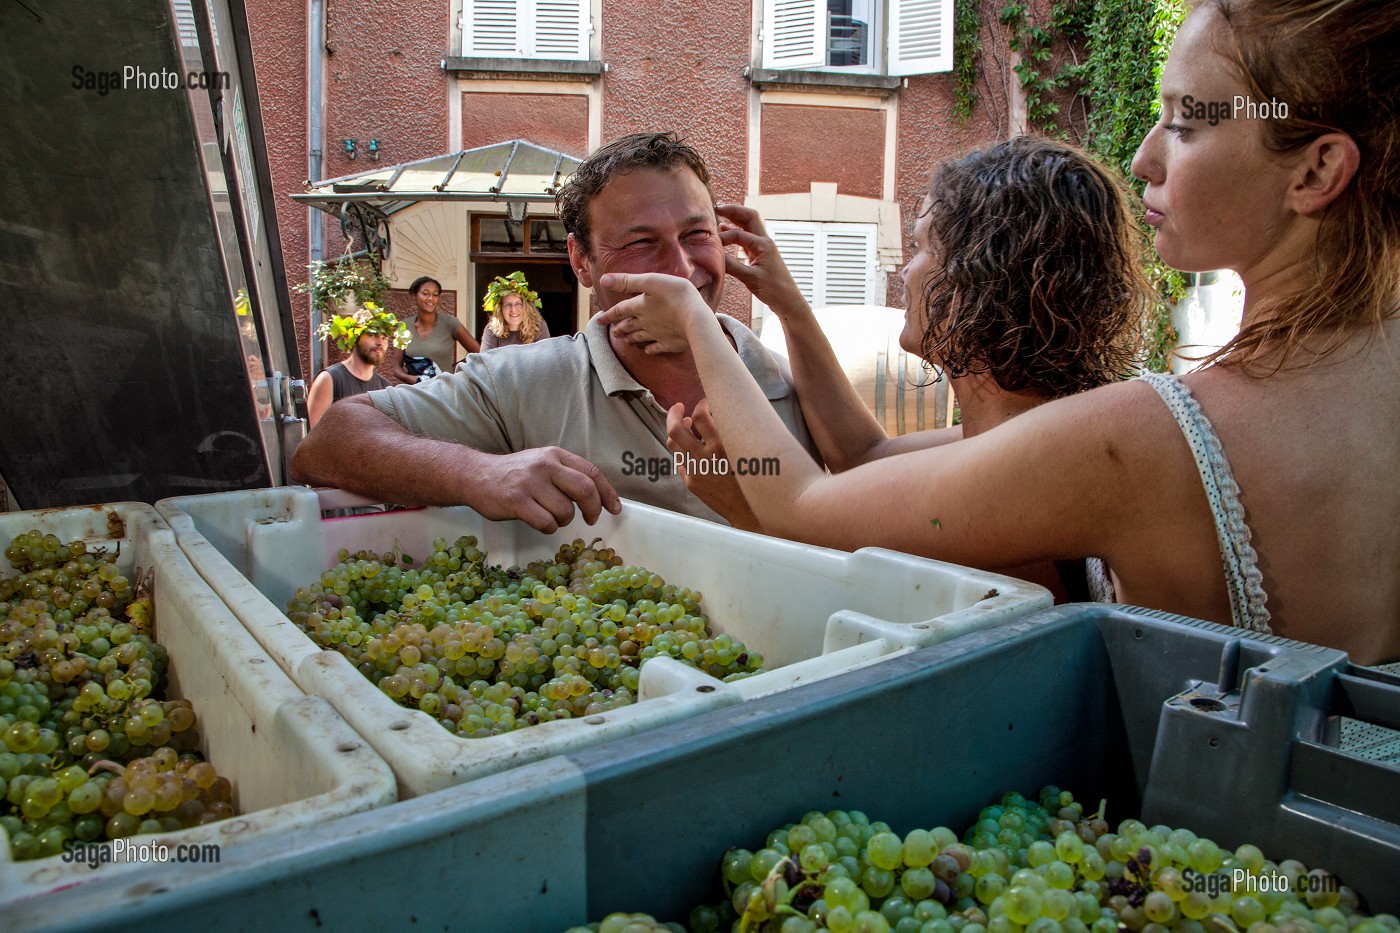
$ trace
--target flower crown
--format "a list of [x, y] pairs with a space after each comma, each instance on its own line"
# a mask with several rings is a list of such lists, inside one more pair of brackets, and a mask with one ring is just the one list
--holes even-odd
[[335, 316], [322, 322], [317, 332], [321, 338], [333, 341], [344, 351], [351, 352], [363, 334], [383, 334], [389, 337], [393, 346], [402, 349], [410, 343], [411, 337], [407, 325], [372, 301], [366, 301], [361, 309], [348, 316]]
[[483, 310], [489, 313], [495, 313], [506, 295], [512, 293], [519, 295], [525, 302], [539, 309], [541, 304], [538, 294], [530, 289], [522, 271], [516, 271], [505, 277], [497, 276], [489, 283], [483, 303]]

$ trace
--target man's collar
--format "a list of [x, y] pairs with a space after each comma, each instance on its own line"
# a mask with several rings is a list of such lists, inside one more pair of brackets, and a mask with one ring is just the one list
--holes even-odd
[[[783, 399], [790, 394], [791, 388], [776, 359], [761, 343], [753, 332], [733, 317], [720, 313], [718, 317], [721, 325], [734, 341], [741, 359], [769, 400]], [[605, 327], [598, 323], [596, 314], [586, 325], [584, 335], [590, 354], [592, 364], [606, 393], [610, 396], [623, 392], [641, 392], [647, 390], [635, 380], [618, 359], [613, 350]]]

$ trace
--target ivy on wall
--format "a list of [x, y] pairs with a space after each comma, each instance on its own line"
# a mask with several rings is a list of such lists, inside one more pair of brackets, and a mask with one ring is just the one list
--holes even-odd
[[[1046, 135], [1073, 141], [1120, 169], [1141, 195], [1143, 184], [1131, 176], [1131, 162], [1144, 133], [1156, 120], [1162, 66], [1185, 11], [1185, 0], [1056, 0], [1040, 14], [1030, 0], [1007, 0], [998, 13], [1010, 49], [1019, 55], [1013, 70], [1025, 101], [1028, 126]], [[1162, 264], [1153, 253], [1146, 270], [1160, 297], [1145, 326], [1145, 361], [1149, 371], [1167, 371], [1178, 336], [1171, 322], [1171, 305], [1184, 295], [1186, 276]], [[964, 74], [976, 75], [962, 56], [981, 58], [981, 41], [963, 46], [955, 33], [954, 67], [958, 95], [963, 94]], [[980, 31], [976, 0], [958, 0], [956, 30], [964, 29], [964, 16]], [[1070, 113], [1061, 108], [1067, 95], [1072, 107]], [[969, 114], [976, 99], [972, 94], [966, 109]]]
[[978, 100], [977, 85], [982, 73], [981, 0], [955, 0], [954, 45], [954, 117], [962, 124], [969, 119]]

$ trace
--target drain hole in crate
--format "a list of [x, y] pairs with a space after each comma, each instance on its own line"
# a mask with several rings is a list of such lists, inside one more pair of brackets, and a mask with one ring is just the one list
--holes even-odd
[[361, 747], [358, 743], [344, 742], [337, 745], [337, 750], [341, 752], [353, 752]]
[[1224, 704], [1214, 699], [1203, 697], [1195, 697], [1190, 700], [1191, 705], [1195, 708], [1205, 712], [1222, 712], [1227, 708]]
[[396, 731], [402, 731], [408, 729], [410, 725], [408, 722], [400, 721], [390, 724], [389, 729]]
[[1213, 748], [1219, 747], [1219, 738], [1212, 736], [1208, 741], [1208, 745]]
[[715, 688], [711, 685], [702, 685], [697, 687], [696, 688], [697, 692], [706, 693], [715, 691]]
[[600, 725], [604, 723], [605, 719], [600, 716], [592, 716], [594, 717], [589, 717], [584, 720], [587, 724]]

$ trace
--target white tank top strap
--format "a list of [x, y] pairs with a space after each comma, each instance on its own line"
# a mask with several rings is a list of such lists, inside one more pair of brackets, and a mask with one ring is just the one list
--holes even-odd
[[1234, 624], [1238, 627], [1265, 634], [1271, 633], [1262, 576], [1240, 498], [1240, 489], [1233, 476], [1218, 436], [1188, 387], [1173, 375], [1153, 373], [1142, 377], [1161, 397], [1183, 432], [1199, 470], [1217, 531]]

